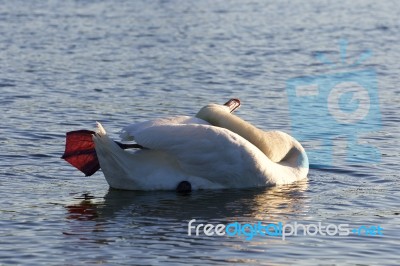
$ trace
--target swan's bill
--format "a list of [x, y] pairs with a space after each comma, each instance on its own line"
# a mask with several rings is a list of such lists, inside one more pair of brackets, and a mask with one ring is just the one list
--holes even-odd
[[231, 99], [223, 105], [230, 107], [229, 108], [229, 109], [231, 113], [235, 111], [236, 109], [240, 107], [241, 104], [239, 99], [235, 98], [232, 98], [234, 99]]

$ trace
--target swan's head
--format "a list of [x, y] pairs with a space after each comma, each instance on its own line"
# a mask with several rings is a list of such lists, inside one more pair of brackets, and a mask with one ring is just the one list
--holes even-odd
[[240, 100], [238, 99], [232, 98], [234, 99], [231, 99], [223, 105], [215, 104], [209, 104], [203, 107], [195, 116], [199, 118], [209, 122], [210, 124], [215, 125], [219, 125], [221, 120], [219, 115], [223, 115], [224, 116], [233, 112], [240, 107]]
[[[211, 125], [227, 129], [239, 135], [251, 143], [265, 154], [272, 162], [279, 162], [283, 160], [288, 160], [291, 158], [303, 158], [304, 156], [299, 157], [299, 154], [305, 153], [303, 147], [294, 138], [283, 132], [277, 131], [270, 131], [266, 132], [256, 127], [233, 114], [230, 113], [240, 106], [240, 102], [233, 98], [224, 105], [210, 104], [204, 107], [195, 116], [210, 123]], [[303, 160], [308, 166], [308, 161]]]

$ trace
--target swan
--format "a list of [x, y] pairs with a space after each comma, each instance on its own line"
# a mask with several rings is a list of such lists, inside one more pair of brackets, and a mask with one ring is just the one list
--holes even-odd
[[[92, 174], [100, 167], [110, 187], [118, 189], [133, 190], [187, 190], [262, 187], [289, 184], [307, 178], [309, 166], [307, 155], [301, 144], [291, 136], [281, 131], [263, 131], [231, 113], [241, 105], [239, 99], [232, 99], [223, 105], [210, 104], [202, 108], [195, 117], [183, 116], [164, 118], [129, 125], [122, 129], [120, 136], [122, 143], [116, 142], [110, 138], [102, 125], [97, 123], [97, 132], [83, 130], [67, 133], [67, 140], [66, 149], [63, 158], [88, 175]], [[74, 139], [74, 144], [68, 144], [68, 136]]]

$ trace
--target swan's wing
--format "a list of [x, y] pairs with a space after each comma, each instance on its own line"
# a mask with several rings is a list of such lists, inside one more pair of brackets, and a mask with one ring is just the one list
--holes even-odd
[[209, 125], [209, 123], [201, 119], [195, 117], [185, 116], [176, 116], [178, 117], [161, 118], [149, 121], [140, 122], [140, 123], [131, 124], [123, 128], [120, 133], [120, 137], [122, 141], [131, 141], [135, 140], [135, 135], [140, 131], [152, 127], [164, 125], [179, 125], [196, 124], [200, 124]]
[[[251, 180], [246, 180], [246, 175], [257, 173], [259, 157], [264, 155], [248, 141], [236, 134], [226, 129], [207, 125], [192, 125], [194, 124], [182, 125], [159, 125], [150, 127], [134, 132], [135, 141], [141, 145], [150, 149], [163, 151], [176, 158], [182, 170], [190, 175], [205, 178], [211, 181], [232, 187], [241, 187], [246, 186], [245, 182], [249, 182]], [[261, 184], [266, 181], [255, 175], [251, 181], [252, 186], [256, 182]]]

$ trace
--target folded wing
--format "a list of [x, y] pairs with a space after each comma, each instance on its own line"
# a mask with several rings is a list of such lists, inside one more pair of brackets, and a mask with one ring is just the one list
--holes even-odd
[[265, 185], [265, 180], [260, 172], [260, 166], [258, 162], [266, 157], [262, 153], [249, 142], [238, 135], [226, 129], [209, 125], [189, 124], [183, 124], [167, 125], [161, 125], [151, 126], [131, 131], [132, 135], [137, 143], [150, 149], [163, 151], [176, 158], [183, 171], [192, 176], [197, 176], [232, 187], [244, 187], [246, 182], [250, 183], [246, 176], [252, 179], [250, 184], [259, 183]]

